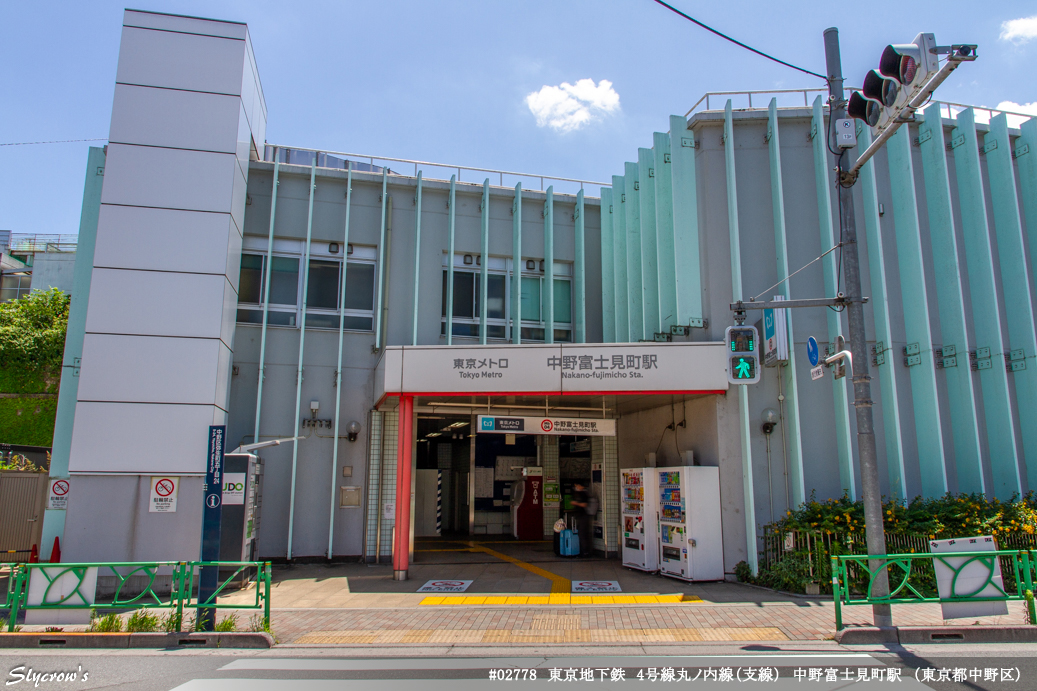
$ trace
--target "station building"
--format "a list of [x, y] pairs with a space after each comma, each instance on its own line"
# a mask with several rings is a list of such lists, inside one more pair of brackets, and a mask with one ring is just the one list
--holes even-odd
[[[126, 10], [108, 147], [90, 150], [51, 473], [72, 479], [67, 510], [46, 512], [43, 545], [61, 536], [64, 561], [197, 559], [209, 425], [227, 425], [227, 447], [296, 438], [255, 451], [261, 457], [250, 555], [263, 559], [391, 559], [404, 576], [415, 539], [512, 535], [510, 489], [526, 468], [537, 468], [546, 485], [542, 538], [548, 541], [578, 482], [590, 486], [600, 505], [593, 533], [595, 551], [613, 556], [623, 540], [619, 480], [621, 469], [697, 465], [719, 468], [720, 550], [727, 575], [740, 560], [755, 564], [764, 525], [807, 500], [860, 494], [850, 377], [811, 379], [804, 346], [809, 335], [828, 348], [847, 331], [844, 314], [822, 308], [748, 313], [771, 336], [774, 360], [754, 386], [729, 386], [724, 339], [733, 300], [835, 296], [841, 290], [833, 155], [826, 144], [828, 104], [808, 90], [740, 108], [729, 97], [666, 119], [613, 175], [598, 182], [353, 155], [341, 141], [318, 151], [265, 141], [268, 105], [245, 24]], [[1034, 268], [1037, 263], [1037, 122], [936, 102], [900, 131], [865, 169], [855, 190], [871, 361], [853, 365], [871, 374], [883, 492], [901, 499], [973, 491], [1004, 498], [1029, 490], [1037, 472]], [[155, 480], [166, 476], [178, 482], [176, 511], [151, 511]], [[480, 431], [495, 420], [540, 420], [540, 426]]]

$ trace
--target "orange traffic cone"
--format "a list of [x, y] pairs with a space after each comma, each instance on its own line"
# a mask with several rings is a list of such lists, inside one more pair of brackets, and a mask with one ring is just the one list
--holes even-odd
[[29, 563], [38, 563], [39, 559], [38, 554], [38, 548], [35, 542], [32, 546], [28, 564]]
[[55, 537], [50, 560], [50, 563], [60, 563], [61, 559], [61, 553], [59, 537], [55, 535]]

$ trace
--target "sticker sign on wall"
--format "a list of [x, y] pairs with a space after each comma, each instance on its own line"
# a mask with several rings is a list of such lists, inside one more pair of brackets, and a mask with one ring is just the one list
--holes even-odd
[[469, 580], [429, 580], [420, 588], [415, 592], [464, 592], [475, 581]]
[[223, 478], [222, 505], [243, 505], [244, 501], [245, 479], [246, 473], [224, 473]]
[[68, 495], [70, 487], [69, 478], [52, 478], [50, 481], [47, 508], [49, 510], [67, 510]]
[[601, 581], [595, 580], [593, 581], [572, 581], [572, 593], [603, 593], [622, 592], [618, 581]]
[[161, 476], [151, 476], [151, 488], [149, 504], [149, 512], [155, 513], [176, 512], [179, 486], [179, 477]]

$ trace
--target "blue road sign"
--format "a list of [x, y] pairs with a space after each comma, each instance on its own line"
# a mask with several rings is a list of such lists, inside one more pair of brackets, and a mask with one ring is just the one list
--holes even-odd
[[[219, 561], [220, 553], [222, 510], [222, 485], [223, 485], [226, 426], [221, 425], [209, 427], [209, 442], [205, 481], [203, 487], [204, 499], [202, 533], [201, 560], [205, 562]], [[218, 566], [204, 566], [200, 568], [199, 581], [199, 603], [212, 601], [219, 584]], [[201, 631], [214, 631], [216, 610], [212, 608], [200, 608], [197, 612], [196, 619]]]
[[813, 337], [809, 337], [807, 343], [807, 353], [809, 361], [812, 367], [816, 367], [818, 365], [819, 357], [819, 351], [817, 342]]

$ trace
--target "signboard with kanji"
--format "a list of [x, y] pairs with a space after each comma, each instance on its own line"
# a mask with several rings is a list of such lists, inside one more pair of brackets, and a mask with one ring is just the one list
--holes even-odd
[[565, 418], [479, 415], [476, 432], [481, 433], [546, 435], [561, 436], [616, 436], [616, 420], [602, 419]]
[[379, 395], [403, 392], [424, 393], [597, 393], [639, 393], [722, 392], [728, 389], [726, 353], [723, 343], [640, 343], [618, 344], [494, 345], [465, 347], [401, 346], [388, 348], [378, 366], [376, 380]]

